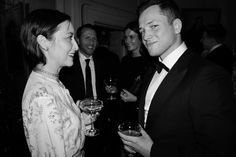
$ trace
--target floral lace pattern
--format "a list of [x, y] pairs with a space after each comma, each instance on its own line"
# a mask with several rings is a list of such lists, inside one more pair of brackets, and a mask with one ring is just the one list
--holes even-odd
[[72, 99], [68, 91], [60, 81], [57, 81], [40, 74], [33, 71], [30, 76], [26, 85], [22, 101], [22, 112], [24, 128], [27, 143], [31, 153], [32, 157], [76, 157], [74, 156], [81, 157], [84, 155], [81, 150], [83, 146], [85, 138], [84, 133], [85, 127], [80, 111]]

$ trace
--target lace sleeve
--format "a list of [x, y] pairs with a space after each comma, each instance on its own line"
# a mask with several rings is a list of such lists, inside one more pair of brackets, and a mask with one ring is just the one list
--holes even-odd
[[65, 150], [62, 126], [63, 126], [62, 118], [61, 116], [61, 112], [56, 103], [55, 98], [51, 95], [44, 91], [44, 92], [41, 91], [31, 97], [32, 98], [29, 105], [28, 112], [28, 120], [26, 124], [25, 122], [26, 129], [28, 133], [28, 138], [27, 142], [28, 142], [32, 155], [33, 156], [43, 157], [45, 156], [56, 157], [65, 156]]

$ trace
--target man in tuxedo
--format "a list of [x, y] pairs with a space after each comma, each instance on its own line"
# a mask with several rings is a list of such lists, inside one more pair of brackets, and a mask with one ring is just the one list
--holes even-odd
[[[106, 110], [105, 97], [106, 96], [104, 84], [104, 80], [109, 74], [109, 69], [107, 70], [108, 66], [110, 68], [103, 59], [98, 55], [94, 55], [97, 47], [97, 36], [96, 31], [94, 26], [90, 24], [85, 24], [78, 28], [76, 34], [77, 40], [79, 47], [78, 54], [75, 54], [74, 59], [74, 63], [72, 67], [68, 68], [63, 68], [61, 71], [60, 79], [63, 83], [70, 93], [75, 102], [85, 99], [85, 98], [94, 97], [100, 100], [104, 101], [104, 108], [100, 111], [100, 115], [97, 119], [94, 126], [100, 130], [100, 135], [93, 137], [87, 137], [85, 142], [85, 146], [84, 146], [86, 157], [94, 157], [92, 156], [104, 157], [110, 148], [110, 144], [105, 142], [109, 141], [109, 135], [107, 135], [107, 127], [109, 127], [108, 116], [108, 111]], [[90, 71], [88, 76], [86, 69], [88, 64]]]
[[203, 34], [201, 40], [204, 50], [202, 54], [202, 56], [211, 61], [226, 69], [230, 74], [232, 74], [233, 64], [233, 54], [231, 50], [223, 43], [226, 35], [226, 31], [222, 25], [218, 24], [211, 24], [204, 27]]
[[137, 137], [127, 136], [118, 131], [127, 151], [133, 152], [137, 152], [145, 157], [198, 157], [233, 156], [235, 137], [235, 114], [235, 103], [230, 75], [222, 68], [202, 58], [189, 50], [181, 38], [181, 33], [182, 23], [177, 5], [172, 0], [150, 0], [143, 3], [139, 9], [139, 26], [143, 42], [147, 48], [150, 55], [159, 57], [154, 66], [148, 70], [144, 79], [142, 87], [143, 91], [139, 101], [139, 116], [140, 122], [143, 127], [141, 130], [141, 136]]

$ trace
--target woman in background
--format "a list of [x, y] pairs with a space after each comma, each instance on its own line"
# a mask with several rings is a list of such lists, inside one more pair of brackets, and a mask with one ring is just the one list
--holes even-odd
[[125, 115], [126, 116], [122, 115], [125, 119], [132, 120], [137, 120], [137, 102], [136, 104], [137, 98], [138, 93], [139, 95], [139, 90], [142, 78], [143, 75], [148, 64], [148, 61], [149, 57], [145, 47], [143, 46], [140, 34], [139, 33], [138, 21], [133, 21], [129, 23], [125, 26], [124, 33], [124, 43], [126, 47], [128, 54], [124, 57], [122, 58], [121, 65], [121, 69], [120, 73], [119, 84], [122, 89], [122, 91], [120, 94], [122, 100], [124, 101], [122, 109], [125, 114]]
[[28, 79], [24, 92], [22, 100], [22, 105], [23, 123], [25, 132], [26, 140], [32, 156], [35, 157], [82, 157], [83, 153], [82, 149], [84, 144], [85, 136], [85, 124], [89, 123], [89, 117], [82, 113], [76, 105], [70, 95], [68, 90], [64, 86], [58, 78], [61, 68], [73, 65], [73, 57], [76, 50], [78, 50], [78, 46], [74, 38], [74, 29], [69, 16], [56, 10], [42, 9], [33, 11], [28, 15], [23, 24], [21, 30], [21, 40], [33, 67], [34, 67]]

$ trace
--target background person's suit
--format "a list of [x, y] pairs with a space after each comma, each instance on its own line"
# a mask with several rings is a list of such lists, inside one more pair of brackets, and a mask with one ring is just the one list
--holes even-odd
[[[96, 83], [97, 99], [102, 100], [104, 105], [103, 109], [99, 112], [100, 114], [95, 123], [95, 127], [100, 130], [100, 135], [93, 137], [86, 137], [84, 149], [85, 149], [85, 157], [103, 157], [110, 156], [110, 153], [115, 153], [118, 155], [118, 153], [114, 151], [119, 151], [119, 142], [117, 145], [113, 145], [110, 140], [117, 140], [118, 136], [116, 132], [115, 133], [110, 130], [113, 125], [110, 121], [112, 114], [110, 109], [112, 106], [111, 104], [106, 102], [106, 94], [104, 84], [104, 79], [110, 76], [112, 65], [108, 65], [109, 62], [106, 61], [109, 57], [104, 58], [97, 54], [93, 56], [94, 65], [95, 71]], [[74, 63], [72, 67], [67, 67], [62, 69], [60, 75], [60, 79], [69, 91], [71, 95], [75, 102], [78, 100], [82, 100], [86, 98], [85, 91], [84, 79], [78, 53], [74, 55]]]
[[[193, 53], [188, 49], [179, 59], [172, 68], [164, 79], [155, 93], [150, 106], [145, 129], [154, 142], [151, 151], [151, 157], [156, 157], [169, 156], [173, 157], [178, 156], [190, 157], [194, 156], [229, 156], [232, 152], [231, 143], [235, 134], [235, 112], [235, 104], [230, 76], [220, 67], [212, 64]], [[144, 78], [144, 83], [142, 87], [143, 91], [140, 98], [139, 118], [142, 125], [144, 121], [144, 108], [146, 92], [155, 70], [151, 67]]]
[[232, 74], [233, 66], [233, 55], [231, 51], [225, 46], [227, 45], [222, 44], [222, 45], [214, 49], [213, 51], [206, 55], [206, 59], [207, 59], [221, 66], [227, 70], [230, 74]]
[[[69, 91], [71, 95], [75, 102], [78, 100], [81, 100], [87, 97], [85, 95], [85, 90], [84, 79], [80, 62], [78, 54], [75, 54], [74, 59], [74, 63], [72, 67], [66, 67], [61, 70], [60, 77], [61, 80], [65, 86]], [[103, 81], [106, 74], [105, 66], [102, 60], [96, 59], [98, 58], [93, 57], [94, 63], [96, 80], [96, 84], [97, 98], [103, 100], [104, 100], [105, 91], [104, 88]]]
[[[71, 95], [75, 102], [77, 102], [77, 100], [82, 100], [86, 98], [85, 91], [84, 78], [80, 61], [78, 53], [74, 55], [74, 63], [72, 67], [67, 67], [62, 69], [60, 75], [60, 79], [69, 91]], [[104, 112], [104, 110], [100, 111], [100, 115], [95, 123], [95, 127], [100, 129], [101, 133], [101, 135], [94, 137], [86, 137], [85, 145], [84, 147], [86, 156], [90, 157], [94, 156], [94, 152], [97, 156], [102, 156], [103, 150], [105, 146], [105, 140], [101, 139], [103, 138], [104, 131], [107, 124], [107, 118]], [[105, 92], [103, 84], [104, 75], [105, 75], [103, 62], [98, 59], [93, 57], [95, 70], [96, 84], [97, 98], [101, 100], [104, 100], [104, 92]]]

